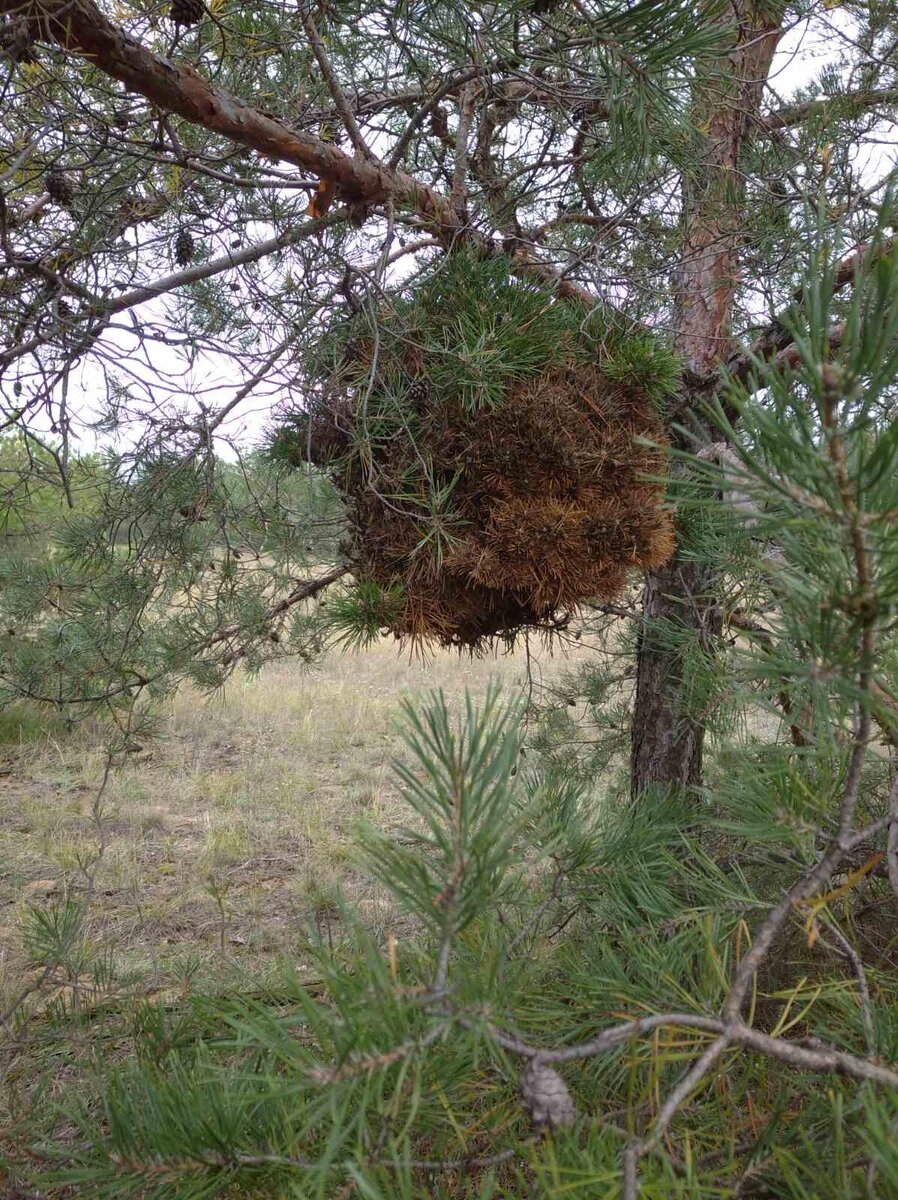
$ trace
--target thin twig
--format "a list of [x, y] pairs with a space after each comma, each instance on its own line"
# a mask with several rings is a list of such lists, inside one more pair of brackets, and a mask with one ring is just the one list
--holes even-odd
[[424, 101], [409, 120], [387, 161], [387, 165], [392, 168], [398, 166], [415, 132], [427, 115], [433, 111], [445, 96], [477, 78], [481, 72], [481, 67], [475, 67], [460, 76], [454, 76]]
[[725, 1033], [713, 1040], [669, 1094], [661, 1108], [652, 1128], [651, 1134], [646, 1139], [635, 1139], [625, 1148], [623, 1156], [624, 1172], [624, 1183], [622, 1200], [637, 1200], [639, 1187], [638, 1178], [638, 1161], [657, 1146], [668, 1126], [680, 1108], [717, 1062], [729, 1045], [729, 1036]]
[[872, 1012], [872, 1002], [866, 973], [861, 957], [833, 920], [824, 913], [819, 913], [818, 917], [826, 926], [838, 943], [837, 949], [850, 963], [855, 973], [858, 983], [859, 995], [868, 1053], [872, 1058], [876, 1053], [875, 1033]]
[[452, 1171], [462, 1171], [476, 1169], [486, 1169], [504, 1163], [515, 1157], [519, 1157], [523, 1148], [519, 1146], [485, 1156], [439, 1160], [411, 1160], [406, 1164], [413, 1169], [431, 1172]]
[[475, 87], [469, 83], [462, 90], [459, 100], [459, 120], [456, 134], [454, 167], [450, 198], [459, 219], [465, 224], [467, 218], [467, 196], [465, 183], [468, 165], [468, 146], [474, 114]]
[[303, 24], [316, 60], [333, 99], [334, 103], [356, 152], [366, 159], [373, 159], [374, 155], [363, 138], [351, 107], [341, 86], [319, 35], [311, 12], [305, 11], [302, 15]]
[[889, 798], [887, 847], [886, 855], [888, 875], [894, 894], [898, 899], [898, 775], [891, 787]]

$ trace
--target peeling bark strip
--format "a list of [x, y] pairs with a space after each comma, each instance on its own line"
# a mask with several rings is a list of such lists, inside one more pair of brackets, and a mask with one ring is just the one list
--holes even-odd
[[456, 229], [458, 222], [450, 202], [406, 173], [367, 159], [351, 157], [336, 147], [265, 114], [211, 84], [190, 65], [174, 62], [149, 50], [110, 21], [91, 0], [41, 0], [36, 4], [22, 4], [21, 0], [0, 0], [0, 16], [22, 15], [40, 27], [42, 38], [88, 59], [94, 66], [166, 111], [270, 157], [289, 162], [335, 184], [351, 200], [372, 204], [390, 197], [417, 212], [445, 232]]
[[[718, 384], [720, 366], [734, 353], [731, 325], [738, 276], [744, 187], [739, 168], [740, 150], [759, 111], [764, 86], [781, 33], [779, 12], [761, 2], [736, 4], [740, 40], [732, 53], [710, 67], [693, 91], [694, 124], [702, 141], [695, 168], [683, 180], [683, 248], [677, 284], [676, 347], [684, 357], [688, 382], [680, 401], [683, 413]], [[663, 568], [647, 573], [643, 596], [643, 621], [638, 643], [636, 692], [631, 739], [631, 792], [635, 796], [653, 788], [699, 787], [702, 780], [704, 714], [696, 713], [690, 687], [689, 660], [697, 654], [712, 657], [721, 626], [716, 574], [708, 565], [677, 556]]]

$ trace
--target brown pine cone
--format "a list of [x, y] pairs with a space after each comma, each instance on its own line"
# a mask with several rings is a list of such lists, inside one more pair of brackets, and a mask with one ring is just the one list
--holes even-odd
[[45, 179], [45, 188], [52, 201], [63, 207], [69, 206], [75, 197], [77, 189], [70, 176], [57, 166], [53, 166], [47, 173]]
[[172, 0], [169, 15], [171, 20], [176, 24], [186, 26], [196, 25], [202, 20], [205, 14], [205, 7], [202, 0]]
[[175, 239], [174, 248], [175, 260], [178, 266], [185, 267], [193, 260], [195, 249], [194, 241], [190, 233], [186, 230], [182, 229], [178, 233]]

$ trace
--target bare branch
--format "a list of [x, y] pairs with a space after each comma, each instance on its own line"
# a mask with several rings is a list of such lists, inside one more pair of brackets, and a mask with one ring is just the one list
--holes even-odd
[[895, 778], [889, 796], [889, 819], [887, 841], [887, 862], [888, 876], [895, 895], [898, 900], [898, 777]]
[[466, 224], [467, 212], [466, 189], [465, 183], [468, 165], [468, 145], [474, 114], [474, 103], [475, 91], [472, 84], [468, 84], [462, 91], [459, 106], [459, 119], [455, 143], [455, 157], [451, 193], [451, 201], [460, 221]]
[[898, 88], [889, 88], [865, 90], [854, 93], [822, 98], [789, 105], [762, 116], [757, 121], [757, 131], [762, 134], [768, 134], [784, 129], [793, 127], [819, 115], [824, 115], [835, 106], [847, 108], [858, 112], [878, 107], [898, 104]]
[[847, 959], [854, 971], [858, 982], [861, 1009], [867, 1043], [867, 1053], [875, 1056], [876, 1050], [871, 997], [865, 969], [861, 957], [833, 920], [824, 913], [818, 914], [838, 944], [838, 952]]
[[301, 17], [315, 57], [333, 99], [334, 103], [355, 150], [364, 158], [373, 160], [374, 156], [363, 137], [351, 108], [334, 71], [310, 11], [305, 11]]
[[664, 1027], [690, 1029], [725, 1037], [728, 1042], [741, 1045], [800, 1068], [817, 1072], [838, 1074], [860, 1081], [876, 1082], [892, 1088], [898, 1088], [898, 1071], [820, 1042], [811, 1047], [783, 1038], [765, 1034], [737, 1019], [731, 1022], [719, 1017], [707, 1017], [685, 1013], [661, 1013], [624, 1022], [606, 1030], [590, 1041], [552, 1050], [533, 1046], [488, 1025], [490, 1033], [498, 1044], [510, 1052], [527, 1059], [536, 1058], [549, 1065], [595, 1057], [621, 1047], [637, 1037]]
[[[143, 285], [108, 301], [95, 301], [74, 314], [73, 320], [89, 320], [99, 316], [106, 319], [188, 285], [217, 275], [234, 268], [256, 262], [303, 239], [344, 220], [345, 210], [336, 210], [321, 218], [288, 228], [284, 233], [246, 247], [241, 251], [229, 253], [160, 278], [152, 283]], [[11, 347], [0, 354], [0, 372], [14, 361], [32, 353], [47, 341], [47, 337], [37, 336], [27, 342]]]
[[408, 122], [387, 161], [390, 167], [398, 166], [416, 131], [427, 116], [436, 109], [442, 99], [464, 86], [480, 74], [480, 67], [475, 67], [458, 77], [453, 77], [423, 101]]
[[666, 1099], [654, 1123], [651, 1134], [647, 1138], [633, 1141], [626, 1147], [623, 1154], [624, 1172], [624, 1184], [622, 1200], [637, 1200], [639, 1187], [637, 1161], [656, 1147], [671, 1121], [679, 1109], [714, 1066], [729, 1045], [729, 1037], [723, 1033], [712, 1042], [692, 1065]]
[[269, 116], [210, 83], [190, 65], [177, 63], [152, 52], [111, 22], [91, 0], [44, 0], [39, 4], [22, 6], [21, 0], [0, 0], [0, 14], [22, 13], [38, 22], [46, 37], [68, 50], [86, 56], [93, 66], [123, 83], [126, 87], [167, 111], [273, 159], [290, 162], [336, 185], [348, 198], [371, 205], [391, 197], [440, 227], [456, 228], [454, 211], [446, 199], [402, 171], [346, 154], [335, 146]]

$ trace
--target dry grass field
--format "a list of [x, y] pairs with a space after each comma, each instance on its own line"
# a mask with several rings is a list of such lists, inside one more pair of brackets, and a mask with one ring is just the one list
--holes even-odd
[[[111, 950], [118, 967], [150, 995], [227, 979], [231, 985], [260, 980], [286, 960], [301, 968], [302, 931], [310, 923], [330, 923], [338, 884], [373, 929], [385, 932], [393, 920], [385, 898], [354, 869], [352, 824], [361, 815], [386, 828], [405, 819], [390, 771], [390, 759], [402, 748], [396, 726], [400, 700], [439, 686], [457, 704], [467, 690], [482, 695], [492, 677], [519, 688], [527, 676], [524, 653], [474, 660], [445, 652], [426, 664], [396, 654], [395, 643], [385, 642], [361, 654], [332, 655], [313, 669], [289, 662], [269, 667], [260, 678], [234, 677], [223, 697], [205, 700], [185, 688], [164, 716], [160, 737], [132, 756], [111, 777], [104, 796], [101, 830], [91, 814], [104, 766], [103, 736], [95, 726], [69, 731], [45, 715], [9, 713], [2, 719], [0, 751], [0, 1008], [33, 974], [22, 947], [21, 927], [30, 907], [56, 905], [70, 889], [84, 888], [83, 867], [103, 840], [90, 919], [91, 937]], [[530, 663], [536, 677], [551, 680], [588, 651], [580, 650]]]

